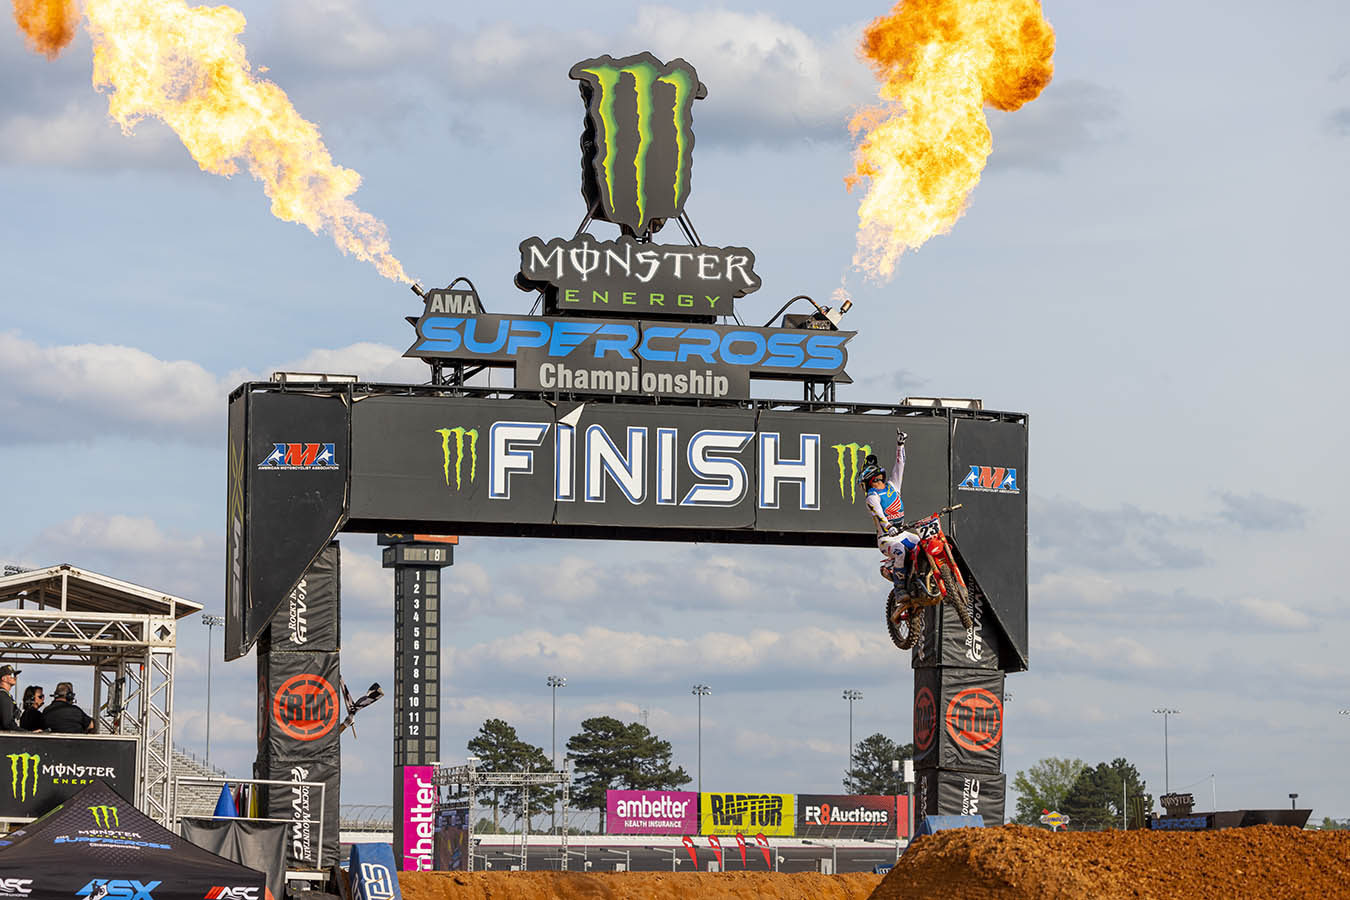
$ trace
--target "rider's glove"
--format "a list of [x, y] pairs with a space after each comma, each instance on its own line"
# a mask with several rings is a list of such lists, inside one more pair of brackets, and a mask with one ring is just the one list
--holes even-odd
[[889, 525], [886, 530], [886, 535], [889, 537], [894, 537], [899, 535], [899, 529], [893, 525]]
[[897, 428], [896, 433], [896, 442], [897, 446], [904, 446], [907, 439], [907, 433]]

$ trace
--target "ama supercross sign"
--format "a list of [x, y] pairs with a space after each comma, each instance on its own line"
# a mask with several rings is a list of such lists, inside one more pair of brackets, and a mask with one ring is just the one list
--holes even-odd
[[648, 51], [617, 60], [607, 55], [576, 63], [569, 76], [581, 82], [581, 90], [586, 106], [586, 125], [583, 137], [583, 194], [598, 219], [618, 224], [630, 233], [639, 234], [681, 214], [690, 189], [693, 147], [692, 102], [707, 95], [693, 67], [681, 58], [663, 64]]

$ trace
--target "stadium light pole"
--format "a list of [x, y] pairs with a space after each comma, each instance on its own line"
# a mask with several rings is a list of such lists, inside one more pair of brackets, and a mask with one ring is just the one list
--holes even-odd
[[208, 629], [208, 679], [206, 737], [206, 765], [210, 767], [211, 721], [212, 673], [212, 639], [214, 628], [224, 625], [224, 617], [215, 615], [204, 614], [200, 617], [202, 622]]
[[711, 694], [710, 686], [700, 683], [693, 685], [691, 692], [697, 697], [698, 711], [698, 788], [700, 793], [702, 793], [701, 784], [701, 702], [703, 697]]
[[1164, 719], [1164, 749], [1165, 771], [1165, 793], [1170, 793], [1170, 772], [1168, 742], [1168, 716], [1180, 714], [1180, 710], [1172, 708], [1155, 708], [1152, 713], [1162, 715]]
[[853, 720], [853, 704], [855, 700], [861, 700], [863, 696], [862, 692], [858, 690], [847, 689], [843, 691], [843, 699], [847, 700], [849, 704], [849, 752], [848, 773], [851, 778], [854, 765]]
[[[549, 675], [546, 682], [552, 691], [552, 770], [557, 772], [556, 747], [556, 692], [559, 687], [566, 687], [567, 683], [565, 676]], [[556, 819], [557, 799], [555, 794], [555, 800], [551, 810], [551, 831], [556, 831]]]

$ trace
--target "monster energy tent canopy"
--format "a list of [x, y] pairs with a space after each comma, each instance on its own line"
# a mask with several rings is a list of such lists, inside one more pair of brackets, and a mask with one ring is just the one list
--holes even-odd
[[112, 900], [268, 900], [264, 874], [222, 858], [183, 839], [159, 825], [99, 780], [45, 816], [0, 840], [0, 881], [5, 895], [30, 900], [67, 900], [102, 896]]

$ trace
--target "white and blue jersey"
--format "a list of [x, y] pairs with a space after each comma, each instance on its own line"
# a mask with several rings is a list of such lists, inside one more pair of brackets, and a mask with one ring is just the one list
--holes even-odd
[[917, 545], [917, 536], [907, 531], [894, 535], [887, 534], [890, 528], [899, 526], [903, 521], [904, 507], [900, 491], [902, 485], [905, 463], [905, 449], [902, 444], [896, 447], [896, 459], [890, 480], [880, 489], [868, 487], [865, 501], [876, 527], [878, 547], [887, 558], [887, 565], [898, 565], [898, 571], [902, 573], [908, 551]]

